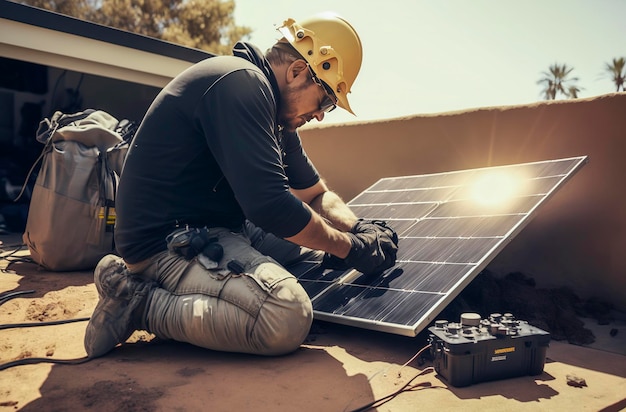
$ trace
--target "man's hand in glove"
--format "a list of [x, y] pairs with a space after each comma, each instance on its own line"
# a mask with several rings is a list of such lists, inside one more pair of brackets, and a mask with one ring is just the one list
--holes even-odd
[[380, 231], [386, 234], [392, 241], [397, 249], [398, 243], [398, 236], [396, 232], [389, 226], [388, 226], [386, 222], [382, 220], [373, 220], [369, 221], [367, 220], [359, 219], [356, 223], [351, 230], [352, 233], [356, 233], [363, 230], [367, 227], [368, 229], [372, 228]]
[[395, 264], [398, 246], [398, 237], [395, 231], [386, 225], [385, 221], [369, 221], [359, 220], [353, 227], [349, 233], [352, 244], [350, 251], [344, 260], [331, 255], [326, 256], [323, 263], [325, 267], [337, 269], [345, 269], [352, 267], [365, 274], [379, 273], [391, 267]]

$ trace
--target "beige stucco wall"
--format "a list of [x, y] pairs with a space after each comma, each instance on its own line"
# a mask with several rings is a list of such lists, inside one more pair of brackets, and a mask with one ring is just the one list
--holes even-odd
[[520, 271], [535, 278], [540, 287], [568, 286], [582, 297], [598, 296], [611, 302], [621, 309], [626, 309], [626, 145], [626, 93], [616, 93], [588, 99], [543, 102], [532, 105], [486, 108], [432, 115], [419, 115], [389, 120], [314, 127], [303, 130], [301, 134], [307, 152], [331, 187], [348, 200], [382, 177], [429, 173], [585, 155], [589, 155], [589, 162], [539, 210], [535, 218], [496, 258], [487, 268], [494, 272], [503, 275], [513, 271]]

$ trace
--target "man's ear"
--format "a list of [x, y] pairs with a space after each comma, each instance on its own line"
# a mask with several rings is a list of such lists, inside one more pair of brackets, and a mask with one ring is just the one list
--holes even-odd
[[290, 83], [294, 80], [299, 76], [308, 72], [306, 60], [298, 59], [290, 64], [287, 70], [287, 82]]

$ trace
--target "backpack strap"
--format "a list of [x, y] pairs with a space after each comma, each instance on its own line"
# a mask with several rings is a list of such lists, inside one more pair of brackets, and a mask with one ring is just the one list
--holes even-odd
[[44, 147], [40, 154], [31, 167], [26, 177], [19, 193], [13, 202], [18, 202], [26, 190], [28, 182], [33, 172], [48, 150], [51, 144], [51, 137], [60, 126], [58, 119], [64, 115], [58, 111], [49, 120], [46, 118], [41, 121], [36, 134], [36, 138], [40, 143], [44, 143]]

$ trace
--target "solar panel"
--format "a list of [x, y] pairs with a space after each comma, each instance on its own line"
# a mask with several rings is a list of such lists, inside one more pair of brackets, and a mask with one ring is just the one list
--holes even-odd
[[303, 262], [288, 268], [299, 280], [311, 298], [316, 319], [413, 337], [423, 330], [529, 222], [538, 208], [576, 172], [587, 162], [587, 156], [424, 175], [382, 178], [347, 204], [361, 218], [386, 220], [398, 233], [400, 241], [397, 264], [381, 274], [367, 276], [353, 269], [345, 271], [324, 270], [316, 262]]

